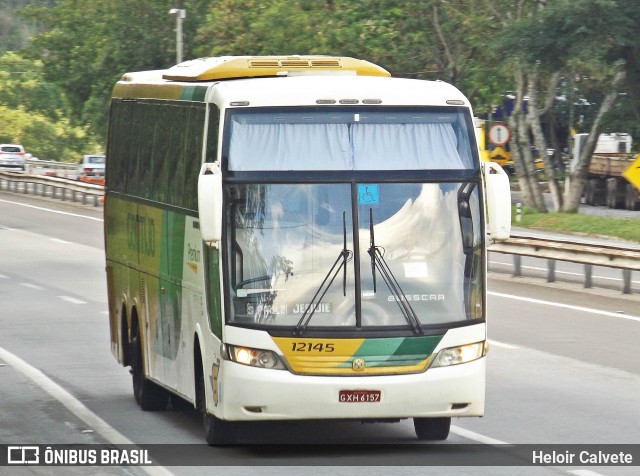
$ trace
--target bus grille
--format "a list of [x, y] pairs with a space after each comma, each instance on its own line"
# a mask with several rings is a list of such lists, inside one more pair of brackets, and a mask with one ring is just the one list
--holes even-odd
[[431, 336], [404, 337], [394, 338], [361, 338], [349, 339], [272, 337], [283, 355], [289, 368], [293, 373], [308, 375], [342, 375], [347, 376], [368, 375], [386, 375], [416, 373], [425, 371], [429, 363], [433, 352], [443, 336]]

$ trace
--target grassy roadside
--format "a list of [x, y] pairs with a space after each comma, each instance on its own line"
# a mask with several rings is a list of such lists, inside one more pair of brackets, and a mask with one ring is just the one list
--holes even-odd
[[538, 213], [535, 209], [523, 208], [520, 222], [515, 221], [515, 207], [513, 207], [512, 226], [526, 228], [563, 233], [569, 233], [601, 237], [609, 237], [636, 242], [640, 242], [640, 218], [618, 218], [566, 213]]

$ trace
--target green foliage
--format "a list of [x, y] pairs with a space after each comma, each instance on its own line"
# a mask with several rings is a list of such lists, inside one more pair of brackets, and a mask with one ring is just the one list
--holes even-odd
[[71, 125], [67, 120], [53, 121], [40, 113], [27, 112], [23, 109], [12, 109], [0, 104], [0, 143], [21, 143], [28, 152], [42, 160], [50, 160], [70, 162], [77, 162], [81, 157], [83, 153], [92, 153], [103, 149], [89, 134], [86, 128]]
[[222, 0], [213, 3], [197, 39], [200, 45], [195, 51], [198, 56], [271, 54], [331, 54], [364, 58], [384, 67], [397, 76], [425, 79], [441, 79], [453, 83], [473, 99], [477, 96], [482, 101], [480, 109], [489, 110], [497, 95], [509, 87], [499, 81], [496, 71], [497, 59], [484, 46], [494, 24], [488, 15], [476, 14], [483, 8], [484, 0], [472, 0], [464, 2], [444, 2], [436, 0], [408, 0], [400, 4], [395, 0], [335, 0], [331, 1], [311, 0], [272, 0], [268, 2], [253, 0]]
[[640, 242], [640, 219], [636, 219], [605, 217], [572, 213], [539, 213], [535, 210], [530, 208], [523, 208], [520, 222], [515, 222], [515, 207], [513, 207], [513, 226], [565, 233], [573, 233], [593, 236], [618, 238], [629, 241]]
[[56, 0], [2, 0], [0, 3], [0, 56], [8, 51], [17, 51], [24, 47], [28, 42], [28, 38], [34, 34], [36, 30], [33, 25], [30, 25], [22, 21], [16, 14], [17, 11], [25, 6], [33, 3], [50, 4]]
[[28, 112], [38, 112], [53, 120], [60, 119], [68, 108], [68, 103], [60, 88], [55, 85], [44, 80], [43, 64], [39, 61], [27, 60], [14, 53], [9, 52], [0, 57], [0, 103], [11, 109], [22, 109]]
[[[185, 8], [184, 37], [185, 58], [215, 55], [306, 54], [346, 55], [367, 59], [388, 69], [395, 76], [445, 80], [458, 86], [473, 102], [476, 112], [489, 112], [513, 86], [511, 61], [515, 58], [546, 71], [563, 70], [571, 82], [567, 88], [579, 87], [579, 95], [597, 105], [602, 95], [600, 80], [606, 80], [616, 61], [624, 59], [628, 72], [629, 110], [637, 112], [640, 93], [640, 41], [636, 31], [640, 18], [637, 0], [556, 0], [552, 2], [499, 0], [298, 0], [183, 0], [175, 2], [152, 0], [14, 0], [11, 5], [26, 6], [17, 17], [14, 9], [9, 9], [11, 31], [34, 32], [30, 44], [19, 53], [30, 61], [28, 72], [37, 66], [45, 84], [0, 76], [0, 103], [12, 109], [23, 107], [49, 118], [66, 118], [69, 123], [105, 138], [109, 99], [113, 85], [124, 72], [167, 68], [175, 63], [175, 17], [168, 14], [170, 7]], [[0, 67], [0, 74], [25, 69], [20, 65]], [[559, 124], [569, 115], [567, 109], [556, 108]], [[0, 20], [0, 52], [7, 39]], [[623, 114], [615, 123], [625, 131]], [[18, 103], [18, 98], [34, 98]], [[576, 82], [575, 78], [589, 78]]]
[[[153, 0], [94, 0], [90, 2], [83, 0], [58, 0], [53, 8], [35, 5], [22, 10], [22, 17], [45, 26], [45, 31], [33, 39], [25, 54], [32, 58], [40, 59], [44, 65], [47, 80], [63, 89], [70, 101], [73, 122], [89, 126], [94, 131], [104, 137], [106, 133], [107, 114], [111, 90], [116, 81], [126, 72], [167, 68], [175, 63], [175, 19], [168, 14], [170, 4]], [[195, 31], [202, 17], [196, 9], [203, 9], [206, 2], [200, 1], [185, 2], [187, 8], [191, 7], [184, 27], [187, 33]], [[190, 53], [189, 41], [185, 52]]]
[[9, 52], [0, 57], [0, 143], [22, 143], [29, 152], [42, 160], [79, 160], [82, 154], [101, 149], [87, 127], [73, 125], [68, 118], [70, 113], [66, 97], [59, 87], [45, 80], [42, 63], [37, 60], [28, 60], [14, 53]]

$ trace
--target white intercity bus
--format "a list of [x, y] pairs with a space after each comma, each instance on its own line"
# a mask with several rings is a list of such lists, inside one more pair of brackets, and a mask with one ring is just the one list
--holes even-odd
[[499, 166], [479, 160], [472, 109], [465, 95], [447, 83], [393, 78], [380, 66], [348, 57], [308, 56], [280, 57], [210, 57], [184, 62], [166, 70], [125, 74], [114, 88], [110, 113], [106, 175], [105, 238], [112, 352], [123, 366], [132, 366], [134, 396], [143, 410], [163, 410], [170, 400], [191, 402], [202, 415], [208, 444], [236, 442], [238, 424], [244, 421], [336, 419], [390, 421], [412, 418], [417, 436], [428, 441], [447, 439], [451, 418], [484, 415], [487, 341], [486, 246], [489, 240], [507, 239], [510, 227], [510, 197], [507, 177]]

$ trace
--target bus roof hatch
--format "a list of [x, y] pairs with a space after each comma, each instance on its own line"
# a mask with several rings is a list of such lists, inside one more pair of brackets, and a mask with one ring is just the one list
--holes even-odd
[[348, 57], [316, 56], [225, 56], [196, 59], [184, 62], [174, 66], [166, 71], [163, 75], [163, 79], [181, 81], [206, 81], [226, 79], [273, 76], [285, 75], [291, 72], [307, 72], [311, 74], [315, 72], [353, 72], [358, 75], [371, 76], [390, 76], [390, 73], [383, 68], [367, 61]]

